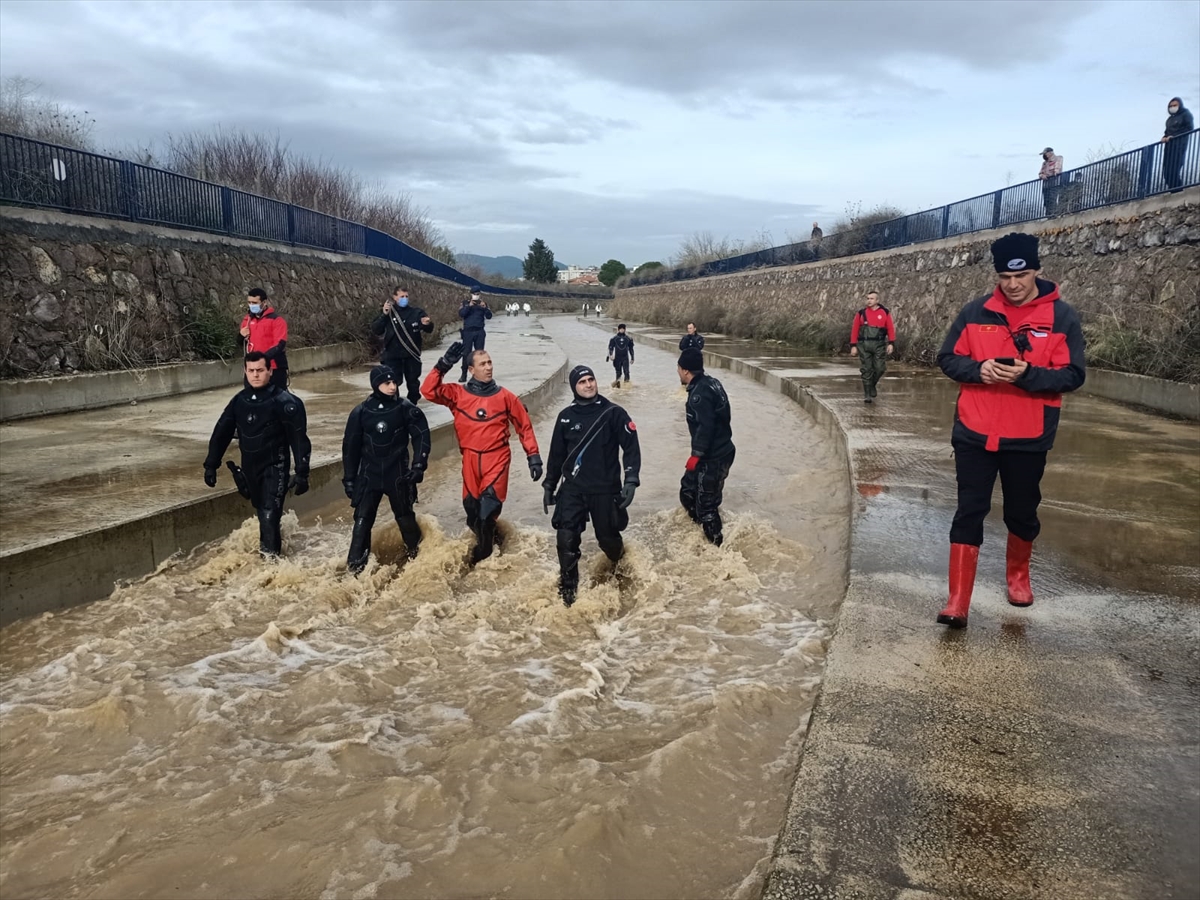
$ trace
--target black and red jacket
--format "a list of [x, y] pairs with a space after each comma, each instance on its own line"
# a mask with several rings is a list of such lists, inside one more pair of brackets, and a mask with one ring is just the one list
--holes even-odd
[[242, 319], [241, 328], [249, 328], [250, 334], [246, 340], [246, 353], [258, 351], [265, 354], [270, 369], [287, 369], [288, 365], [285, 351], [288, 334], [287, 322], [271, 307], [267, 305], [259, 316], [247, 315]]
[[[954, 321], [938, 354], [938, 365], [945, 374], [961, 384], [952, 441], [982, 446], [987, 450], [1047, 451], [1052, 447], [1059, 419], [1062, 394], [1078, 389], [1085, 381], [1084, 341], [1078, 314], [1059, 295], [1058, 285], [1038, 278], [1038, 297], [1020, 306], [1010, 304], [998, 287], [993, 294], [969, 302]], [[1013, 383], [983, 384], [980, 371], [983, 360], [1013, 357], [1030, 363], [1025, 372]]]
[[880, 305], [874, 308], [864, 307], [856, 314], [853, 322], [850, 340], [850, 346], [856, 346], [860, 339], [860, 330], [864, 328], [871, 329], [864, 332], [863, 339], [881, 339], [885, 330], [888, 343], [895, 343], [895, 325], [888, 309]]

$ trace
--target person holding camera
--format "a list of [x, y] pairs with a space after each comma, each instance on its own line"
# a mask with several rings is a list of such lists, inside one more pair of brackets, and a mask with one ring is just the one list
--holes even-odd
[[[241, 459], [240, 467], [231, 461], [227, 463], [239, 492], [254, 505], [260, 525], [260, 552], [264, 558], [278, 556], [282, 549], [280, 526], [284, 499], [290, 487], [298, 496], [307, 492], [310, 467], [311, 444], [308, 437], [305, 407], [299, 398], [271, 383], [272, 375], [265, 352], [255, 351], [246, 354], [244, 362], [245, 387], [234, 396], [221, 414], [210, 439], [208, 453], [204, 462], [204, 482], [210, 487], [216, 487], [218, 469], [232, 439], [237, 435]], [[295, 458], [295, 476], [289, 479], [290, 461]]]
[[[371, 547], [371, 533], [382, 497], [387, 496], [410, 560], [416, 557], [422, 535], [412, 508], [418, 494], [416, 485], [422, 481], [431, 448], [430, 430], [424, 413], [414, 404], [399, 396], [398, 376], [389, 365], [379, 365], [370, 372], [371, 396], [351, 411], [347, 421], [342, 448], [344, 489], [354, 511], [354, 523], [346, 567], [353, 574], [361, 573], [368, 561]], [[409, 442], [412, 446], [411, 464], [409, 458]]]
[[1024, 608], [1033, 604], [1029, 567], [1033, 544], [1041, 529], [1037, 513], [1041, 498], [1040, 483], [1058, 425], [1063, 394], [1081, 388], [1086, 376], [1084, 340], [1077, 312], [1061, 298], [1057, 284], [1039, 278], [1038, 239], [1033, 235], [1012, 233], [992, 243], [991, 250], [999, 282], [992, 293], [967, 303], [953, 323], [937, 356], [941, 371], [961, 384], [952, 435], [959, 499], [950, 532], [949, 601], [936, 621], [956, 629], [966, 626], [984, 528], [997, 474], [1002, 484], [1004, 522], [1007, 527], [1006, 574], [1008, 603]]
[[372, 324], [373, 333], [383, 338], [383, 348], [381, 354], [381, 365], [390, 367], [397, 376], [397, 384], [407, 382], [407, 399], [412, 403], [417, 403], [420, 397], [421, 367], [421, 355], [423, 344], [423, 333], [433, 332], [433, 323], [424, 310], [411, 304], [405, 287], [396, 287], [392, 298], [384, 303], [382, 314]]
[[469, 299], [460, 308], [459, 315], [463, 320], [461, 335], [463, 348], [462, 355], [462, 370], [458, 383], [466, 383], [468, 376], [468, 364], [474, 351], [484, 349], [486, 337], [485, 326], [486, 321], [491, 319], [493, 314], [486, 301], [482, 298], [478, 289], [473, 289]]
[[511, 424], [515, 427], [526, 455], [532, 481], [538, 482], [543, 474], [543, 464], [529, 415], [518, 396], [494, 382], [492, 357], [484, 350], [473, 350], [464, 360], [471, 376], [465, 387], [445, 383], [444, 376], [463, 358], [464, 342], [453, 342], [426, 377], [422, 387], [422, 394], [428, 401], [448, 407], [452, 411], [455, 433], [463, 458], [463, 503], [468, 525], [477, 538], [470, 558], [473, 565], [493, 553], [496, 523], [506, 497], [512, 455], [509, 445]]

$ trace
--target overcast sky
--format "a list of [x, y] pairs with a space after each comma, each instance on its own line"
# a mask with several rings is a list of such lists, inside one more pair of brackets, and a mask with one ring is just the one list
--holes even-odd
[[544, 238], [561, 262], [587, 266], [615, 257], [630, 265], [671, 256], [685, 237], [699, 230], [743, 240], [765, 231], [778, 243], [807, 234], [815, 218], [828, 229], [851, 202], [916, 211], [1036, 177], [1042, 146], [1053, 145], [1070, 169], [1101, 149], [1138, 147], [1161, 137], [1168, 98], [1176, 94], [1200, 114], [1200, 4], [1193, 0], [1041, 0], [1037, 2], [926, 0], [671, 2], [334, 2], [287, 0], [246, 3], [5, 0], [0, 6], [0, 75], [32, 77], [60, 102], [91, 111], [102, 146], [146, 145], [165, 134], [224, 125], [279, 133], [293, 148], [332, 160], [413, 196], [459, 252], [523, 256], [534, 237]]

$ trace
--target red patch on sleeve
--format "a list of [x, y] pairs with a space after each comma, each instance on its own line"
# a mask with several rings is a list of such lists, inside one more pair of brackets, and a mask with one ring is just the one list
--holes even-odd
[[635, 422], [631, 421], [627, 423], [626, 428], [629, 432], [636, 432], [636, 427]]

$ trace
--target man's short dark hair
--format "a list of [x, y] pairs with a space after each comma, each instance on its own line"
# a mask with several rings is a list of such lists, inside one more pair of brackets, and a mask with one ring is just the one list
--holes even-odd
[[622, 323], [617, 326], [618, 330], [625, 330], [627, 326], [623, 323]]
[[267, 358], [265, 353], [261, 351], [251, 351], [244, 356], [244, 363], [256, 362], [261, 361], [265, 361]]
[[874, 289], [872, 289], [867, 291], [867, 295], [874, 294], [878, 295], [878, 291]]
[[407, 288], [400, 286], [394, 287], [393, 295], [402, 292], [407, 293]]
[[248, 290], [248, 296], [258, 298], [262, 300], [266, 300], [268, 295], [265, 290], [259, 287]]
[[484, 349], [477, 349], [472, 351], [467, 357], [467, 364], [468, 368], [474, 367], [476, 358], [480, 353], [489, 353]]

